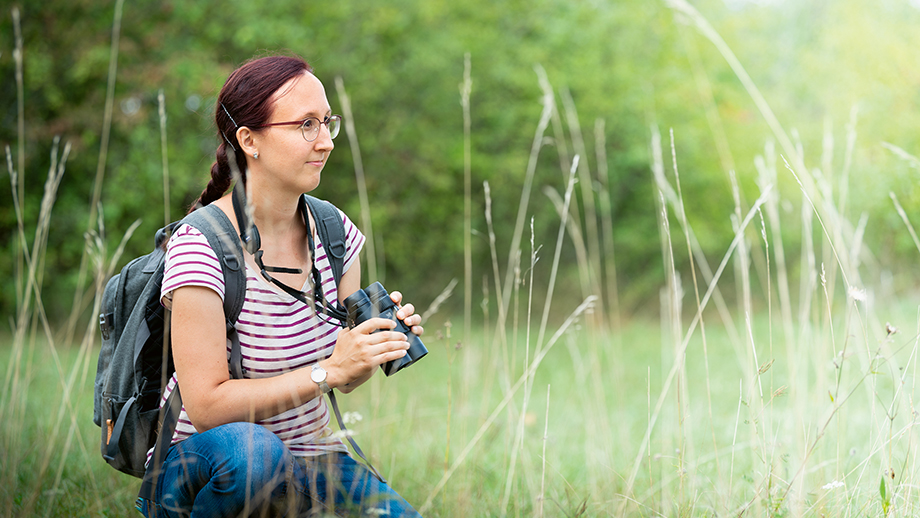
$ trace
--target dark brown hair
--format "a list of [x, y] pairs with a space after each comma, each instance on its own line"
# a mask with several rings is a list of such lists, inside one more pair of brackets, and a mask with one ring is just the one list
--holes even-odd
[[199, 206], [207, 205], [220, 198], [230, 188], [232, 177], [228, 155], [228, 146], [232, 149], [238, 167], [244, 182], [246, 171], [246, 155], [242, 152], [236, 137], [237, 128], [243, 126], [255, 128], [267, 123], [271, 115], [273, 105], [270, 101], [274, 93], [289, 80], [305, 72], [313, 72], [312, 67], [303, 59], [295, 55], [274, 55], [249, 60], [231, 73], [221, 90], [215, 106], [215, 121], [220, 142], [216, 152], [216, 159], [211, 168], [211, 179], [199, 198], [190, 206], [189, 213]]

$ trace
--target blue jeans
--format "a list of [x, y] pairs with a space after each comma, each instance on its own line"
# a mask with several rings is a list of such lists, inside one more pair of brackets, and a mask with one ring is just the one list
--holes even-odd
[[262, 426], [249, 423], [231, 423], [194, 435], [171, 447], [158, 480], [154, 502], [139, 501], [139, 510], [149, 518], [184, 517], [193, 518], [267, 516], [318, 516], [332, 512], [337, 516], [362, 516], [421, 517], [400, 495], [372, 475], [368, 470], [345, 453], [332, 453], [313, 458], [295, 458], [279, 438]]

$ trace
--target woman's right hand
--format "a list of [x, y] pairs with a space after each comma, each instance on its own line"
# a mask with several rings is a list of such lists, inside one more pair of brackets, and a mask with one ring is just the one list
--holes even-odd
[[383, 318], [371, 318], [352, 329], [346, 328], [339, 332], [335, 348], [331, 356], [319, 363], [327, 371], [327, 382], [331, 388], [335, 388], [344, 393], [348, 393], [368, 380], [380, 365], [403, 357], [410, 345], [405, 334], [393, 330], [396, 326], [396, 322]]

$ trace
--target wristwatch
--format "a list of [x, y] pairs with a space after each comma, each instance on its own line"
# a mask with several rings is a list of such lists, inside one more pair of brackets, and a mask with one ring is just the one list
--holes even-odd
[[323, 394], [329, 393], [331, 389], [327, 383], [327, 373], [325, 369], [318, 364], [314, 364], [312, 367], [310, 376], [312, 381], [319, 385], [320, 389]]

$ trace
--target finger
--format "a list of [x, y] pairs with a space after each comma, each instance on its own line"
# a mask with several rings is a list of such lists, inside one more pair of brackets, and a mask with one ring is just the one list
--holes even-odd
[[389, 330], [395, 328], [397, 324], [393, 320], [377, 317], [369, 319], [355, 327], [353, 331], [367, 335], [379, 330]]
[[422, 319], [421, 315], [416, 314], [412, 314], [403, 321], [408, 327], [420, 326], [422, 323]]
[[424, 332], [424, 328], [420, 325], [415, 325], [411, 327], [411, 332], [417, 336], [422, 336]]
[[401, 307], [397, 312], [397, 318], [405, 321], [407, 317], [412, 316], [415, 312], [414, 304], [408, 303]]
[[392, 361], [397, 360], [404, 357], [407, 353], [405, 349], [400, 349], [395, 351], [391, 351], [381, 355], [380, 359], [383, 360], [379, 363], [383, 364]]
[[401, 332], [395, 331], [379, 331], [364, 336], [358, 343], [367, 348], [371, 355], [377, 354], [381, 351], [396, 348], [408, 348], [409, 344], [407, 335]]
[[398, 291], [394, 291], [389, 294], [391, 299], [394, 303], [398, 305], [401, 303], [403, 295]]

